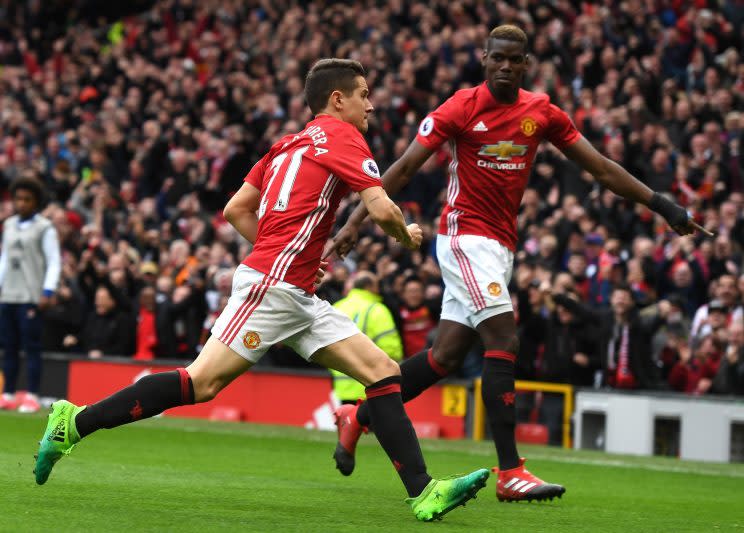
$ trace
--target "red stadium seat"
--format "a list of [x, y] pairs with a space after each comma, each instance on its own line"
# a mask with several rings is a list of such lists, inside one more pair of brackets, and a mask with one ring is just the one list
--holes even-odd
[[211, 412], [209, 418], [211, 420], [225, 421], [238, 422], [242, 420], [243, 416], [241, 410], [236, 407], [230, 406], [216, 406]]
[[441, 431], [439, 424], [434, 423], [430, 422], [416, 422], [418, 423], [413, 423], [414, 429], [416, 433], [419, 438], [436, 438], [440, 437]]
[[532, 444], [536, 444], [547, 445], [549, 440], [549, 435], [547, 426], [535, 423], [522, 423], [516, 425], [515, 435], [517, 442]]

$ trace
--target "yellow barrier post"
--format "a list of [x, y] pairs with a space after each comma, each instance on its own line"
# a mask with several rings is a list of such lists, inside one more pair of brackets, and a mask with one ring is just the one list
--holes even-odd
[[[515, 383], [515, 390], [520, 391], [526, 391], [562, 393], [564, 397], [563, 406], [562, 437], [562, 446], [565, 448], [571, 448], [570, 422], [573, 411], [573, 386], [568, 384], [564, 384], [530, 381], [517, 380]], [[485, 433], [485, 407], [482, 401], [481, 393], [482, 389], [482, 379], [477, 377], [474, 381], [474, 411], [472, 431], [473, 440], [483, 440]]]
[[485, 407], [482, 400], [482, 382], [481, 378], [476, 378], [474, 381], [474, 408], [473, 419], [472, 438], [475, 440], [483, 440], [485, 432], [484, 430], [485, 426]]

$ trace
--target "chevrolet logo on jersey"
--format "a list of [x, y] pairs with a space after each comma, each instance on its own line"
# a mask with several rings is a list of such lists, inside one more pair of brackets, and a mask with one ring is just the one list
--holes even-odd
[[527, 153], [528, 145], [514, 145], [512, 141], [500, 141], [496, 144], [490, 145], [483, 145], [478, 155], [494, 157], [498, 160], [505, 161], [511, 160], [513, 156], [523, 156]]

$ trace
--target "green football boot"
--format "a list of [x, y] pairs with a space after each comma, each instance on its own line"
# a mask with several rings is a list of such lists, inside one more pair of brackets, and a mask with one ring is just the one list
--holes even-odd
[[439, 519], [459, 505], [464, 505], [469, 500], [476, 497], [476, 493], [485, 486], [490, 473], [488, 469], [481, 469], [466, 475], [458, 475], [440, 479], [432, 479], [419, 496], [405, 500], [410, 505], [417, 519], [423, 521], [430, 521]]
[[86, 406], [77, 406], [65, 400], [61, 400], [52, 404], [51, 412], [48, 417], [47, 427], [42, 439], [39, 443], [39, 450], [36, 456], [36, 465], [34, 471], [36, 478], [36, 484], [43, 485], [47, 480], [55, 463], [64, 455], [68, 455], [80, 439], [74, 423], [74, 418]]

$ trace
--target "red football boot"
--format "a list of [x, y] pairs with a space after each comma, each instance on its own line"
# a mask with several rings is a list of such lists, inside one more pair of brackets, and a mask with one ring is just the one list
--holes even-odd
[[336, 462], [336, 467], [343, 475], [348, 476], [353, 472], [355, 465], [355, 451], [357, 443], [362, 433], [367, 433], [368, 429], [360, 425], [356, 417], [358, 405], [344, 404], [339, 407], [335, 412], [335, 423], [338, 429], [338, 442], [333, 456]]
[[555, 484], [547, 483], [532, 474], [524, 468], [525, 459], [520, 457], [519, 466], [508, 470], [500, 471], [495, 467], [491, 470], [498, 475], [496, 495], [499, 501], [505, 501], [510, 502], [514, 501], [551, 500], [555, 497], [559, 498], [564, 494], [566, 490], [563, 486]]

